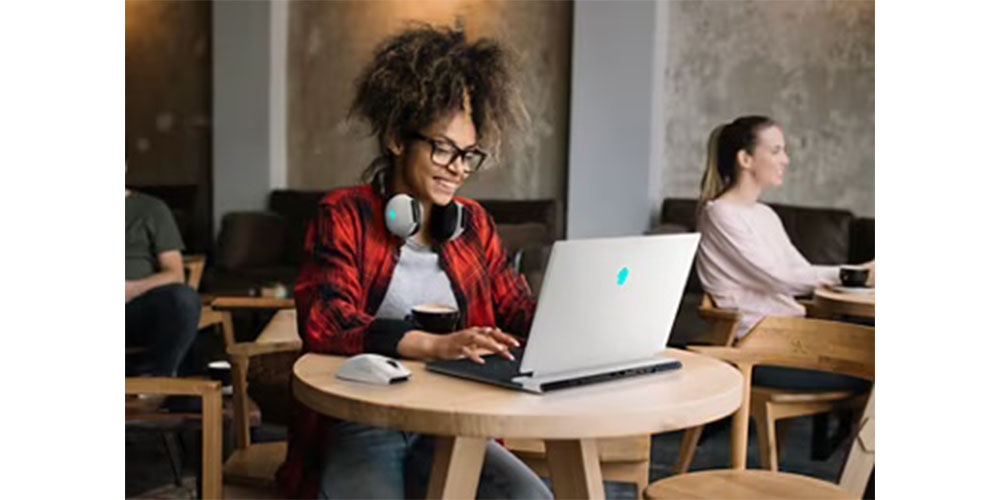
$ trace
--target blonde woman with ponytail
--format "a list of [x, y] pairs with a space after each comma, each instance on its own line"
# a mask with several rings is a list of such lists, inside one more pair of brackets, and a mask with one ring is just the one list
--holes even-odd
[[[738, 309], [742, 316], [736, 335], [742, 338], [764, 315], [804, 316], [805, 310], [793, 297], [810, 294], [820, 283], [838, 283], [838, 266], [811, 265], [792, 244], [776, 213], [758, 200], [764, 190], [780, 186], [789, 163], [783, 132], [776, 122], [765, 116], [745, 116], [714, 129], [709, 138], [706, 166], [699, 199], [698, 228], [702, 235], [696, 261], [696, 268], [703, 287], [719, 307]], [[803, 388], [816, 388], [818, 380], [808, 376]], [[871, 270], [869, 283], [874, 284], [874, 261], [866, 264]], [[799, 370], [782, 370], [783, 373], [803, 372]]]

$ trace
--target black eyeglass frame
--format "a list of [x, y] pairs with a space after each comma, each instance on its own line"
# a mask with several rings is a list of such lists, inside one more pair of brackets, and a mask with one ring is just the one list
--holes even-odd
[[[445, 168], [449, 167], [460, 157], [462, 157], [466, 166], [465, 170], [469, 175], [478, 172], [490, 155], [475, 145], [465, 149], [459, 148], [454, 142], [446, 137], [437, 139], [426, 136], [418, 132], [410, 132], [409, 136], [413, 139], [421, 140], [431, 145], [431, 162], [438, 166]], [[447, 142], [449, 147], [453, 150], [450, 158], [446, 163], [442, 164], [434, 159], [437, 153], [443, 150], [439, 142]], [[474, 165], [470, 160], [477, 157], [469, 155], [479, 155], [480, 160]]]

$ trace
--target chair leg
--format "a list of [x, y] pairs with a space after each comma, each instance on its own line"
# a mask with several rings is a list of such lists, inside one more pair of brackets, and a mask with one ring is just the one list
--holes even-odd
[[167, 452], [170, 465], [173, 473], [175, 486], [182, 486], [182, 461], [180, 452], [178, 448], [177, 439], [177, 435], [173, 432], [163, 432], [162, 436]]
[[634, 483], [636, 486], [636, 498], [643, 498], [643, 493], [649, 482], [649, 468], [650, 462], [647, 460], [636, 465], [635, 474], [635, 479]]
[[772, 471], [778, 471], [778, 453], [774, 415], [768, 402], [762, 402], [752, 407], [752, 415], [756, 425], [761, 468]]
[[682, 474], [687, 472], [691, 464], [696, 449], [704, 428], [703, 424], [698, 426], [689, 428], [684, 431], [678, 459], [674, 467], [674, 475]]

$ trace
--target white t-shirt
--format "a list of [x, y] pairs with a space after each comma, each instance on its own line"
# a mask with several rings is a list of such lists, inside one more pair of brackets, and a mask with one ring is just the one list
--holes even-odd
[[430, 303], [449, 305], [457, 309], [457, 302], [449, 278], [439, 264], [439, 255], [430, 247], [421, 245], [409, 237], [400, 250], [400, 255], [384, 298], [375, 316], [382, 319], [405, 319], [415, 305]]

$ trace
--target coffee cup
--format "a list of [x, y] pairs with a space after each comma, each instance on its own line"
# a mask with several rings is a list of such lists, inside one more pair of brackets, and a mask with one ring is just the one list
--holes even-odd
[[208, 363], [208, 372], [210, 379], [219, 381], [224, 388], [232, 385], [231, 364], [225, 360], [219, 360]]
[[460, 317], [460, 311], [451, 305], [429, 303], [414, 306], [411, 311], [411, 317], [418, 327], [426, 331], [434, 333], [450, 333], [456, 330]]
[[862, 266], [841, 266], [840, 268], [839, 275], [841, 282], [844, 286], [855, 287], [862, 287], [867, 285], [869, 274], [869, 269]]

